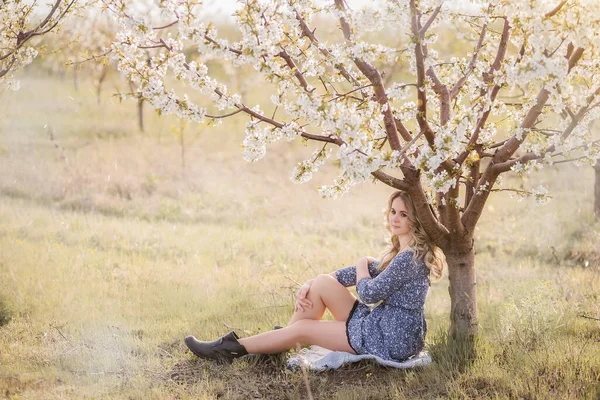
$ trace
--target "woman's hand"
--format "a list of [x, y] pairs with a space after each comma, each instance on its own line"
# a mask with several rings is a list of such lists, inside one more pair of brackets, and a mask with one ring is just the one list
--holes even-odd
[[299, 289], [296, 294], [297, 300], [295, 306], [295, 312], [304, 312], [306, 308], [312, 308], [312, 302], [307, 298], [311, 285], [312, 287], [313, 280], [309, 280], [303, 285]]
[[359, 281], [364, 278], [371, 278], [371, 276], [368, 267], [369, 261], [369, 257], [361, 257], [356, 263], [356, 283], [358, 284]]
[[368, 266], [372, 257], [370, 257], [366, 256], [368, 257], [361, 257], [356, 263], [357, 270], [359, 269], [368, 271]]

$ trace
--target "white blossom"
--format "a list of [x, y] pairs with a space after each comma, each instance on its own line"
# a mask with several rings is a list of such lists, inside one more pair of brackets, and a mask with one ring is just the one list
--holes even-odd
[[319, 149], [314, 152], [310, 158], [299, 163], [294, 169], [290, 177], [293, 182], [300, 183], [304, 183], [309, 181], [312, 177], [313, 173], [317, 172], [321, 166], [325, 163], [326, 159], [331, 155], [333, 149]]
[[538, 187], [533, 189], [532, 193], [537, 203], [542, 204], [543, 204], [547, 203], [549, 199], [548, 194], [549, 193], [547, 188], [542, 185]]

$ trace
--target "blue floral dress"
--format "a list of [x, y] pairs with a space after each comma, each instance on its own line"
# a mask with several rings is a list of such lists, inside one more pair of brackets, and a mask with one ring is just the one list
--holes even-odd
[[[349, 344], [357, 354], [372, 354], [387, 360], [404, 360], [420, 352], [423, 348], [427, 328], [424, 316], [424, 305], [430, 284], [429, 271], [422, 259], [413, 260], [413, 252], [409, 249], [398, 254], [381, 273], [377, 271], [378, 262], [369, 263], [370, 278], [363, 278], [356, 285], [356, 266], [350, 266], [336, 271], [335, 276], [340, 283], [347, 287], [355, 285], [359, 297], [351, 311], [346, 323], [346, 331]], [[380, 303], [372, 308], [367, 304]]]

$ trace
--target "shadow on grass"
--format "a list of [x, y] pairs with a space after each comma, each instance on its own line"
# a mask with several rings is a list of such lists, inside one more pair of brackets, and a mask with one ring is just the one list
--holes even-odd
[[471, 337], [452, 337], [449, 333], [447, 329], [440, 329], [433, 335], [431, 344], [428, 349], [436, 365], [443, 371], [447, 371], [452, 374], [461, 374], [469, 371], [473, 365], [477, 358], [477, 343], [479, 339]]
[[291, 370], [287, 368], [288, 352], [278, 355], [240, 358], [234, 361], [231, 365], [193, 358], [185, 359], [175, 364], [165, 379], [184, 386], [192, 386], [201, 385], [209, 397], [239, 399], [255, 398], [268, 399], [309, 399], [307, 385], [314, 398], [336, 398], [343, 392], [345, 398], [375, 399], [388, 398], [390, 394], [389, 388], [392, 383], [400, 384], [405, 381], [407, 371], [383, 367], [370, 360], [363, 360], [359, 362], [345, 365], [340, 369], [321, 372], [304, 372], [300, 369]]
[[183, 386], [193, 386], [200, 385], [209, 398], [266, 398], [270, 399], [281, 398], [282, 393], [293, 391], [294, 385], [290, 382], [284, 361], [281, 361], [274, 357], [270, 357], [260, 360], [247, 359], [235, 360], [233, 364], [220, 364], [212, 361], [193, 358], [187, 358], [176, 363], [164, 378]]

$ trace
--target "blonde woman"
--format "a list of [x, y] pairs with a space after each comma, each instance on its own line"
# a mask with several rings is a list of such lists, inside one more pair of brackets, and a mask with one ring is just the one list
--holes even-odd
[[[294, 313], [287, 327], [241, 339], [233, 332], [211, 342], [202, 342], [191, 336], [185, 338], [186, 345], [197, 357], [229, 362], [238, 357], [248, 354], [267, 354], [281, 352], [302, 345], [316, 345], [335, 351], [343, 351], [358, 354], [371, 354], [387, 360], [404, 360], [422, 351], [427, 328], [424, 316], [424, 305], [431, 279], [440, 277], [446, 263], [442, 251], [434, 245], [422, 228], [416, 216], [414, 205], [406, 192], [398, 191], [390, 196], [385, 214], [385, 225], [391, 235], [390, 246], [379, 260], [369, 257], [360, 258], [355, 265], [322, 275], [308, 281], [298, 290]], [[326, 309], [330, 310], [336, 321], [320, 321]], [[356, 286], [359, 300], [348, 290], [349, 286]], [[374, 308], [368, 304], [380, 303]]]

